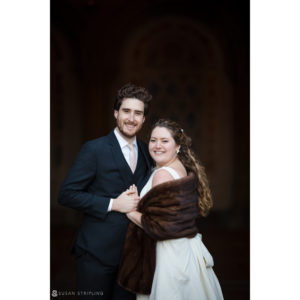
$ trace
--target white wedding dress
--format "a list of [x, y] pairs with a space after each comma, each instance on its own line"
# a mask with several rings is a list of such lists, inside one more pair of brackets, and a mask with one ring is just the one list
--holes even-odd
[[[213, 259], [203, 243], [201, 234], [197, 234], [194, 238], [182, 238], [163, 241], [158, 241], [156, 247], [156, 266], [150, 295], [137, 294], [137, 300], [219, 300], [223, 299], [221, 288], [217, 278], [212, 268], [214, 264]], [[148, 181], [142, 190], [140, 196], [142, 197], [151, 189], [153, 176], [158, 169], [155, 169]], [[179, 179], [180, 177], [175, 170], [169, 167], [161, 167], [170, 173], [175, 179]]]

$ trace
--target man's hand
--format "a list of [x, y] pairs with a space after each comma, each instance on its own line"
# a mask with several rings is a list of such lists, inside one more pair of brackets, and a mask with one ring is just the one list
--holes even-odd
[[112, 207], [112, 211], [117, 211], [123, 213], [128, 213], [128, 212], [136, 210], [140, 197], [138, 196], [137, 189], [134, 184], [132, 186], [121, 194], [115, 199], [113, 201]]

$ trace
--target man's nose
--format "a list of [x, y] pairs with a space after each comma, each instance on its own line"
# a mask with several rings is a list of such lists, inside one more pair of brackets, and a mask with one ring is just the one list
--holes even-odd
[[134, 121], [134, 113], [131, 113], [129, 116], [129, 120], [132, 121]]

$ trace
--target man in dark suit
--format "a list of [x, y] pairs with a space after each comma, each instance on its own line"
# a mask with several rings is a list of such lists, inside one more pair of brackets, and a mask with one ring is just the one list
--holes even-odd
[[96, 299], [131, 300], [135, 299], [135, 295], [121, 288], [116, 282], [119, 263], [129, 221], [125, 214], [135, 209], [140, 199], [126, 191], [134, 183], [140, 191], [148, 178], [152, 167], [152, 161], [149, 155], [147, 145], [136, 138], [136, 134], [141, 128], [149, 108], [149, 103], [152, 97], [146, 89], [128, 83], [118, 91], [114, 106], [114, 115], [118, 126], [106, 136], [88, 142], [83, 145], [62, 186], [58, 200], [60, 204], [81, 211], [83, 215], [82, 223], [77, 233], [71, 252], [76, 255], [76, 262], [78, 294], [80, 299]]

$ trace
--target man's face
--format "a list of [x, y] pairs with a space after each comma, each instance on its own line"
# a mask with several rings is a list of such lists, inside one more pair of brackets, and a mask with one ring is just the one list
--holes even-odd
[[114, 113], [117, 122], [117, 126], [121, 134], [126, 138], [133, 138], [141, 128], [144, 121], [145, 121], [144, 112], [144, 103], [138, 99], [132, 98], [125, 98], [120, 106], [119, 111], [115, 110]]

